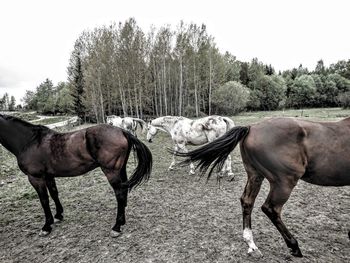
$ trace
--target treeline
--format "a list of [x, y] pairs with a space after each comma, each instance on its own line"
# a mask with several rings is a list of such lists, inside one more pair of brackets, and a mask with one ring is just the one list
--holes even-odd
[[54, 86], [51, 80], [47, 79], [37, 87], [35, 91], [26, 91], [23, 101], [26, 109], [34, 110], [45, 114], [49, 114], [53, 115], [58, 114], [74, 114], [73, 106], [73, 102], [71, 94], [72, 90], [67, 82], [61, 82]]
[[235, 56], [227, 52], [223, 55], [217, 47], [213, 37], [207, 33], [205, 25], [185, 24], [181, 21], [175, 30], [168, 26], [164, 26], [158, 29], [153, 28], [147, 33], [143, 32], [134, 19], [130, 19], [124, 23], [115, 24], [84, 32], [76, 41], [68, 66], [68, 82], [53, 87], [51, 80], [47, 80], [38, 87], [36, 92], [27, 92], [25, 101], [28, 108], [55, 113], [72, 111], [84, 118], [93, 119], [98, 122], [104, 122], [106, 115], [136, 116], [141, 118], [145, 115], [159, 116], [164, 115], [174, 115], [197, 116], [211, 114], [234, 114], [243, 110], [273, 110], [281, 108], [348, 106], [350, 101], [350, 60], [339, 61], [326, 68], [322, 60], [318, 61], [314, 71], [310, 71], [301, 65], [297, 68], [277, 73], [271, 65], [267, 65], [255, 59], [250, 62], [239, 62]]
[[20, 108], [21, 107], [16, 105], [16, 101], [14, 96], [10, 96], [7, 92], [0, 98], [0, 111], [13, 111]]

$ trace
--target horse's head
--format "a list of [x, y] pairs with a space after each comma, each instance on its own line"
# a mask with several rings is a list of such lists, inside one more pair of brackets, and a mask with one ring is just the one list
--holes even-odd
[[147, 137], [146, 135], [147, 141], [151, 143], [153, 138], [155, 138], [153, 137], [157, 134], [158, 130], [156, 127], [151, 124], [151, 120], [147, 125]]
[[133, 119], [130, 117], [123, 117], [125, 118], [121, 118], [120, 123], [120, 127], [131, 132], [133, 132]]
[[106, 123], [107, 123], [114, 126], [121, 127], [122, 127], [123, 121], [123, 120], [120, 116], [112, 115], [111, 116], [107, 116], [106, 119]]
[[117, 116], [113, 115], [110, 115], [112, 116], [107, 116], [106, 119], [106, 123], [112, 125], [113, 125], [113, 119]]

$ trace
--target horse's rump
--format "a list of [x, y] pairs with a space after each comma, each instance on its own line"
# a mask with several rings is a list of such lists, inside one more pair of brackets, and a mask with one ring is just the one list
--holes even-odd
[[[348, 137], [350, 133], [349, 127], [342, 122], [315, 122], [300, 120], [292, 118], [272, 118], [251, 126], [249, 134], [240, 148], [250, 157], [249, 162], [259, 170], [268, 179], [273, 180], [274, 174], [278, 173], [288, 175], [294, 175], [310, 183], [321, 185], [339, 185], [350, 184], [350, 177], [347, 172], [350, 168], [350, 141]], [[248, 161], [243, 158], [244, 163]]]

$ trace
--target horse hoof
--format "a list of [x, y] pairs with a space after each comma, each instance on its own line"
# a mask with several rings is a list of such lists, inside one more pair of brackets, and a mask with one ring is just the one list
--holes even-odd
[[262, 258], [263, 256], [262, 252], [257, 248], [253, 250], [254, 249], [249, 248], [248, 251], [248, 255], [251, 256], [259, 258]]
[[42, 237], [48, 236], [50, 233], [50, 232], [42, 230], [39, 232], [39, 236]]
[[229, 177], [234, 176], [234, 173], [232, 172], [228, 172], [230, 173], [227, 173], [228, 178]]
[[293, 250], [291, 251], [291, 255], [295, 257], [303, 257], [302, 253], [301, 253], [300, 249], [296, 249], [298, 250]]
[[54, 224], [59, 224], [63, 221], [63, 217], [62, 219], [54, 218]]
[[110, 233], [111, 237], [114, 238], [120, 237], [119, 236], [123, 233], [121, 232], [120, 232], [112, 230]]

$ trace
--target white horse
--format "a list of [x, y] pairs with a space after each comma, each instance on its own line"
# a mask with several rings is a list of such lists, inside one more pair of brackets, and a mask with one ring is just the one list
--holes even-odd
[[[149, 122], [147, 126], [148, 131], [147, 134], [147, 140], [151, 143], [153, 138], [157, 133], [160, 130], [170, 134], [174, 144], [174, 151], [188, 152], [186, 145], [201, 145], [213, 141], [224, 134], [235, 126], [233, 121], [229, 117], [215, 116], [210, 116], [194, 120], [185, 117], [173, 116], [163, 116], [155, 119]], [[231, 156], [229, 156], [225, 162], [220, 174], [221, 176], [225, 173], [230, 176], [234, 175], [231, 168]], [[173, 169], [176, 164], [175, 155], [174, 153], [172, 161], [169, 167], [169, 171]], [[191, 162], [190, 167], [190, 174], [194, 174], [194, 166]]]
[[119, 116], [113, 115], [109, 116], [107, 116], [106, 121], [107, 123], [121, 128], [126, 130], [130, 132], [134, 135], [136, 136], [136, 134], [137, 126], [140, 125], [141, 129], [144, 130], [145, 125], [146, 127], [146, 122], [141, 119], [137, 118], [129, 117], [125, 117], [123, 118]]

